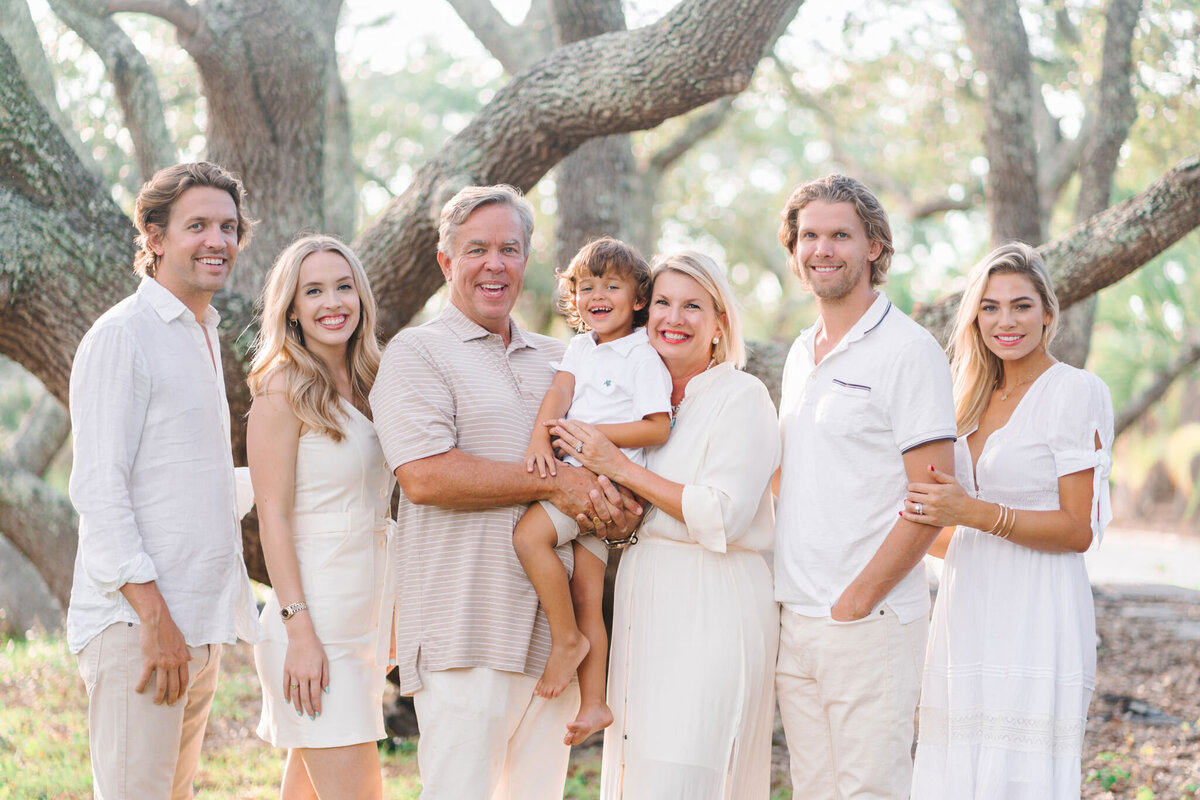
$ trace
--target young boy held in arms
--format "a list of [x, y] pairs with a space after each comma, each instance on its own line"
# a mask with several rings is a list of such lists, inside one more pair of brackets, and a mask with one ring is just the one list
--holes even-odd
[[[572, 340], [540, 408], [526, 455], [526, 468], [543, 476], [556, 474], [556, 463], [547, 424], [564, 417], [590, 422], [637, 463], [645, 464], [641, 448], [664, 444], [670, 431], [670, 375], [649, 341], [644, 327], [650, 290], [650, 267], [634, 248], [608, 237], [588, 243], [559, 274], [559, 307], [580, 333]], [[581, 697], [580, 711], [563, 741], [575, 745], [612, 722], [612, 713], [605, 701], [606, 634], [601, 607], [607, 553], [605, 545], [590, 534], [581, 536], [577, 522], [545, 501], [531, 505], [514, 530], [514, 547], [546, 613], [552, 637], [550, 658], [534, 693], [551, 699], [563, 691], [578, 668]], [[570, 579], [554, 548], [574, 539], [575, 568]]]

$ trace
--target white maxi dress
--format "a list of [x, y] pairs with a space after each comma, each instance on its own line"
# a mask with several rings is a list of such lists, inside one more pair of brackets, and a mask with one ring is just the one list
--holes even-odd
[[377, 664], [377, 651], [383, 652], [380, 619], [381, 603], [392, 606], [384, 591], [389, 505], [394, 483], [370, 420], [343, 398], [343, 439], [339, 442], [309, 430], [300, 436], [295, 473], [293, 536], [302, 585], [315, 631], [325, 650], [330, 670], [329, 692], [322, 697], [322, 715], [315, 720], [296, 714], [294, 707], [283, 699], [283, 667], [289, 639], [273, 591], [259, 616], [267, 637], [254, 646], [255, 663], [263, 689], [263, 707], [257, 735], [278, 748], [327, 748], [375, 741], [385, 736], [382, 707], [386, 668]]
[[616, 721], [605, 731], [601, 791], [604, 800], [764, 800], [769, 796], [771, 740], [774, 711], [774, 672], [778, 642], [778, 611], [763, 550], [772, 547], [774, 512], [768, 484], [781, 458], [777, 416], [765, 387], [755, 378], [723, 363], [690, 380], [668, 442], [647, 452], [647, 469], [685, 486], [682, 502], [686, 525], [658, 509], [649, 510], [636, 543], [623, 555], [616, 582], [608, 699]]
[[[911, 797], [915, 800], [1063, 800], [1080, 797], [1082, 743], [1088, 707], [1095, 684], [1096, 642], [1093, 600], [1083, 554], [1039, 552], [971, 528], [959, 527], [951, 540], [932, 617], [919, 713], [919, 730]], [[974, 471], [965, 436], [956, 443], [956, 477], [968, 493], [1021, 510], [1058, 510], [1058, 477], [1093, 469], [1092, 546], [1096, 547], [1111, 516], [1108, 486], [1114, 418], [1108, 388], [1095, 376], [1062, 363], [1053, 365], [1031, 385], [1006, 424], [989, 436]]]

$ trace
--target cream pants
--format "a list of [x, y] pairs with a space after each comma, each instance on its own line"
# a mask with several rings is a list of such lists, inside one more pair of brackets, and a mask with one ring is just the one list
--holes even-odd
[[573, 680], [562, 694], [551, 700], [532, 695], [538, 679], [515, 673], [482, 668], [419, 672], [423, 688], [413, 695], [420, 731], [418, 763], [423, 786], [421, 800], [560, 800], [563, 794], [570, 748], [563, 743], [567, 723], [574, 719], [579, 707], [578, 685]]
[[143, 669], [139, 637], [140, 625], [116, 622], [90, 641], [79, 654], [79, 669], [89, 697], [89, 741], [96, 800], [187, 800], [193, 796], [192, 783], [198, 764], [206, 722], [217, 685], [221, 647], [220, 643], [189, 648], [192, 658], [188, 665], [188, 688], [173, 706], [154, 704], [155, 675], [142, 693], [134, 691]]
[[849, 623], [799, 615], [785, 608], [781, 612], [781, 637], [776, 676], [777, 696], [789, 750], [794, 797], [817, 800], [907, 800], [911, 777], [914, 724], [928, 625], [925, 615], [903, 625], [886, 605], [861, 620]]

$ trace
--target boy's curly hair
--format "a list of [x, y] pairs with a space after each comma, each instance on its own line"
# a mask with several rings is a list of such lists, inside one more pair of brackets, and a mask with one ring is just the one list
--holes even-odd
[[611, 272], [633, 283], [635, 304], [641, 302], [641, 308], [634, 311], [633, 324], [635, 328], [643, 326], [647, 323], [651, 284], [651, 271], [649, 265], [636, 248], [611, 237], [602, 237], [586, 244], [572, 259], [567, 266], [556, 271], [558, 287], [557, 309], [562, 312], [571, 326], [581, 333], [588, 330], [575, 304], [575, 292], [578, 282], [588, 277], [599, 278]]

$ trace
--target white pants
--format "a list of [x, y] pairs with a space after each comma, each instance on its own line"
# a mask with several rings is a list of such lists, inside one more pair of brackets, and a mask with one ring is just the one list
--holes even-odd
[[861, 620], [842, 624], [827, 617], [806, 617], [783, 608], [781, 614], [781, 636], [776, 678], [777, 695], [789, 750], [794, 797], [810, 800], [907, 800], [912, 770], [912, 745], [928, 621], [924, 616], [903, 625], [886, 605]]
[[558, 698], [548, 699], [532, 695], [538, 678], [483, 668], [419, 671], [423, 688], [412, 696], [419, 724], [418, 763], [423, 786], [421, 800], [560, 800], [563, 794], [570, 748], [563, 743], [567, 723], [574, 719], [579, 707], [578, 683], [572, 681]]
[[189, 648], [192, 659], [188, 665], [188, 686], [174, 706], [154, 704], [156, 674], [142, 693], [134, 691], [142, 672], [139, 625], [120, 622], [109, 626], [85, 646], [78, 656], [80, 673], [89, 697], [89, 741], [96, 800], [187, 800], [193, 796], [192, 783], [198, 764], [207, 719], [217, 684], [221, 647], [220, 643]]

